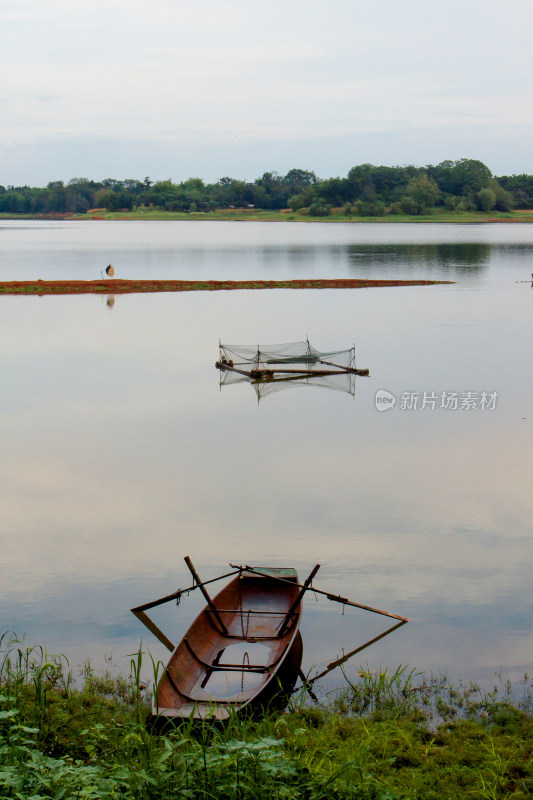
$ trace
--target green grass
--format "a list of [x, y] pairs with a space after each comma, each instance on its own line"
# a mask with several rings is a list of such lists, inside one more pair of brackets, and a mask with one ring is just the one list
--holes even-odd
[[[333, 214], [326, 217], [314, 217], [296, 212], [278, 211], [230, 209], [203, 213], [170, 212], [146, 208], [144, 211], [116, 212], [103, 212], [96, 216], [104, 216], [109, 220], [190, 220], [278, 221], [323, 222], [373, 222], [377, 223], [390, 222], [400, 222], [422, 223], [426, 222], [459, 223], [480, 223], [490, 221], [510, 221], [533, 222], [533, 212], [482, 212], [448, 211], [441, 209], [436, 209], [431, 213], [415, 216], [390, 214], [379, 217], [348, 216], [343, 213]], [[74, 219], [89, 219], [91, 215], [78, 215]]]
[[[414, 216], [389, 214], [379, 217], [350, 216], [343, 213], [335, 213], [325, 217], [314, 217], [296, 212], [247, 209], [226, 209], [217, 211], [192, 213], [167, 211], [147, 208], [143, 210], [112, 212], [104, 210], [94, 214], [75, 214], [65, 218], [73, 220], [90, 220], [91, 218], [111, 220], [163, 220], [188, 221], [199, 220], [268, 221], [333, 222], [367, 222], [382, 223], [386, 222], [401, 223], [420, 223], [431, 222], [464, 224], [494, 222], [533, 222], [533, 210], [527, 211], [522, 210], [507, 212], [450, 211], [438, 208], [427, 214]], [[22, 219], [43, 218], [35, 214], [12, 214], [0, 213], [0, 219]], [[64, 215], [55, 215], [60, 219]]]
[[141, 671], [159, 672], [140, 651], [132, 656], [132, 672], [127, 678], [96, 673], [86, 663], [79, 685], [74, 685], [66, 659], [48, 654], [43, 647], [31, 648], [8, 633], [0, 641], [0, 797], [33, 800], [83, 798], [123, 798], [127, 800], [190, 798], [341, 800], [388, 800], [458, 798], [527, 798], [533, 792], [533, 734], [531, 682], [526, 676], [520, 687], [499, 683], [488, 692], [474, 685], [452, 686], [444, 679], [427, 679], [406, 667], [374, 674], [363, 668], [355, 681], [344, 679], [342, 687], [322, 706], [309, 706], [301, 696], [286, 713], [265, 714], [259, 721], [234, 717], [225, 726], [188, 722], [156, 735], [147, 724], [149, 688], [142, 683]]

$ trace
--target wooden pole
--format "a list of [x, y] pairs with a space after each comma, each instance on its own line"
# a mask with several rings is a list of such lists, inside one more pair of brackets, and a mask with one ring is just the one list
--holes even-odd
[[[335, 595], [313, 587], [312, 591], [317, 594], [324, 595], [327, 599], [347, 605], [358, 608], [389, 617], [400, 620], [403, 622], [407, 622], [408, 620], [402, 616], [351, 601], [339, 595]], [[243, 569], [250, 571], [263, 577], [270, 577], [280, 581], [294, 584], [294, 582], [277, 576], [270, 576], [263, 573], [259, 570], [253, 567], [246, 565]], [[237, 566], [231, 564], [231, 566], [237, 569]], [[301, 583], [295, 585], [302, 587]]]
[[137, 609], [132, 609], [132, 611], [135, 615], [156, 637], [169, 651], [173, 652], [175, 646], [155, 624], [145, 612]]
[[306, 690], [315, 703], [319, 704], [318, 698], [313, 691], [308, 683], [307, 678], [300, 667], [298, 674], [303, 686]]
[[289, 624], [295, 611], [298, 607], [304, 594], [307, 590], [314, 577], [320, 568], [320, 564], [316, 564], [309, 576], [301, 587], [300, 591], [290, 608], [279, 630], [278, 635], [281, 637]]
[[332, 370], [320, 370], [285, 368], [277, 368], [269, 366], [263, 369], [258, 368], [249, 370], [244, 370], [233, 367], [222, 362], [216, 362], [215, 366], [220, 370], [231, 371], [245, 376], [254, 377], [261, 373], [284, 374], [308, 376], [329, 376], [340, 375], [357, 371], [351, 369], [342, 367]]
[[[200, 586], [200, 584], [197, 583], [184, 589], [180, 589], [166, 596], [131, 609], [131, 610], [135, 615], [137, 611], [144, 611], [175, 599], [179, 599], [183, 594], [187, 594]], [[243, 570], [236, 569], [235, 570], [215, 578], [203, 582], [201, 585], [205, 586], [209, 584], [237, 574]]]
[[171, 601], [172, 600], [179, 600], [182, 594], [186, 594], [197, 588], [201, 588], [207, 584], [238, 574], [242, 570], [233, 570], [233, 571], [213, 579], [206, 581], [200, 585], [197, 581], [194, 585], [182, 590], [180, 589], [166, 596], [131, 609], [132, 613], [137, 617], [164, 646], [172, 652], [176, 647], [169, 638], [165, 635], [145, 612], [150, 609]]
[[212, 611], [220, 626], [222, 633], [226, 635], [228, 634], [228, 630], [220, 616], [217, 609], [199, 577], [189, 556], [186, 556], [184, 559], [193, 577], [201, 591], [209, 607]]
[[373, 644], [400, 627], [407, 623], [408, 619], [403, 619], [403, 620], [367, 642], [353, 650], [347, 654], [333, 662], [330, 663], [327, 668], [320, 673], [306, 682], [310, 685], [320, 678], [325, 676], [328, 673], [345, 662], [359, 652]]

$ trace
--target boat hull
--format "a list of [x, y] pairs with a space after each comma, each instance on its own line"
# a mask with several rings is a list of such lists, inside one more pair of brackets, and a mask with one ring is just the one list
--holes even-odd
[[244, 571], [230, 581], [200, 613], [172, 654], [157, 688], [153, 711], [158, 717], [171, 719], [196, 718], [226, 719], [235, 712], [253, 713], [267, 708], [278, 709], [284, 706], [293, 690], [301, 669], [302, 641], [299, 629], [301, 610], [297, 573], [293, 569], [257, 568], [257, 572]]

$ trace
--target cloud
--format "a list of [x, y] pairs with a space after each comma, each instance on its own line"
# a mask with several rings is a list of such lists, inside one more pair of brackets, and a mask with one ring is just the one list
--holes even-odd
[[[212, 172], [256, 176], [275, 164], [289, 164], [301, 143], [308, 167], [327, 176], [347, 169], [360, 159], [383, 163], [435, 163], [441, 158], [480, 157], [499, 172], [532, 171], [533, 163], [526, 141], [533, 131], [533, 100], [529, 78], [529, 32], [533, 23], [533, 6], [519, 0], [509, 3], [503, 16], [499, 3], [470, 0], [468, 16], [459, 0], [429, 4], [413, 0], [401, 4], [387, 0], [366, 3], [338, 0], [327, 10], [299, 0], [264, 5], [203, 0], [195, 4], [157, 0], [151, 3], [96, 0], [82, 7], [55, 0], [46, 6], [29, 0], [3, 12], [5, 43], [0, 59], [11, 80], [3, 87], [1, 149], [10, 149], [10, 162], [0, 163], [0, 182], [36, 181], [47, 158], [56, 169], [51, 141], [66, 142], [70, 174], [117, 174], [107, 167], [106, 142], [120, 152], [116, 161], [122, 175], [144, 175], [164, 159], [157, 145], [168, 143], [168, 168], [156, 166], [163, 176], [174, 169], [171, 148], [190, 148], [195, 173], [207, 178]], [[245, 150], [231, 147], [236, 137]], [[25, 158], [15, 159], [20, 144]], [[221, 158], [221, 168], [211, 166]]]

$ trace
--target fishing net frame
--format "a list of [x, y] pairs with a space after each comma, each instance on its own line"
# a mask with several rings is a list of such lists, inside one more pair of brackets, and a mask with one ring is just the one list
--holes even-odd
[[259, 401], [262, 397], [284, 389], [311, 386], [335, 390], [348, 393], [355, 397], [355, 374], [368, 374], [368, 370], [357, 370], [355, 366], [355, 345], [347, 349], [332, 351], [320, 351], [313, 347], [308, 338], [303, 341], [290, 343], [252, 346], [246, 345], [230, 345], [219, 342], [220, 358], [216, 365], [220, 372], [220, 386], [244, 382], [251, 383]]
[[[323, 371], [325, 367], [340, 371], [355, 371], [355, 345], [347, 349], [332, 351], [320, 351], [313, 347], [308, 338], [303, 341], [279, 344], [250, 346], [246, 345], [230, 345], [219, 342], [220, 358], [218, 363], [222, 368], [230, 366], [234, 368], [243, 367], [243, 371], [264, 370], [269, 370], [273, 372], [282, 372], [284, 367], [292, 367], [291, 372], [298, 372], [305, 373]], [[301, 369], [296, 368], [301, 365]]]

